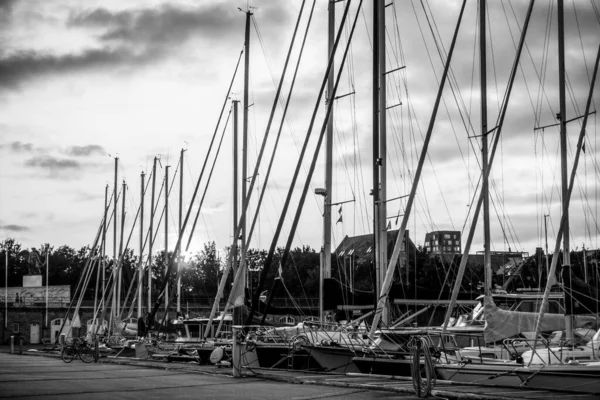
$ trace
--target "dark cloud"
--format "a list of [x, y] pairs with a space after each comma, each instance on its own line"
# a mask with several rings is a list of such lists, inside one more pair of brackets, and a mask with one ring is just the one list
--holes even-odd
[[85, 146], [73, 146], [67, 149], [67, 154], [74, 156], [88, 156], [96, 154], [104, 154], [105, 150], [102, 146], [98, 145], [87, 145]]
[[[193, 7], [169, 4], [154, 8], [132, 9], [113, 11], [102, 8], [71, 14], [66, 23], [68, 29], [92, 29], [98, 42], [95, 47], [63, 55], [20, 50], [0, 57], [0, 88], [18, 88], [20, 83], [31, 78], [52, 74], [123, 67], [136, 68], [168, 59], [169, 55], [181, 50], [182, 46], [192, 39], [202, 40], [205, 48], [215, 49], [215, 41], [226, 48], [228, 38], [238, 38], [241, 47], [244, 24], [244, 15], [235, 7], [228, 4], [204, 5]], [[274, 6], [265, 7], [264, 14], [278, 26], [287, 22], [287, 10], [273, 2]], [[207, 57], [207, 52], [200, 52], [202, 57]]]
[[31, 229], [29, 227], [21, 225], [12, 224], [9, 224], [5, 225], [1, 225], [0, 228], [11, 232], [23, 232], [28, 231]]
[[25, 164], [28, 167], [45, 169], [51, 172], [59, 172], [67, 170], [75, 170], [81, 168], [81, 163], [74, 160], [70, 160], [65, 158], [58, 158], [46, 155], [46, 156], [33, 157], [26, 161]]
[[102, 41], [133, 45], [155, 46], [180, 43], [200, 34], [205, 38], [222, 38], [230, 35], [236, 30], [231, 28], [236, 24], [241, 27], [243, 23], [243, 16], [234, 6], [217, 5], [194, 7], [178, 7], [167, 4], [157, 8], [125, 10], [115, 12], [104, 9], [97, 9], [89, 12], [73, 15], [69, 18], [68, 25], [74, 27], [97, 27], [107, 29], [99, 37]]
[[57, 55], [45, 54], [28, 51], [23, 51], [0, 59], [0, 88], [17, 88], [21, 82], [30, 78], [53, 73], [67, 73], [99, 68], [137, 65], [144, 64], [154, 57], [153, 52], [144, 52], [138, 53], [124, 48], [114, 49], [106, 47], [104, 48], [87, 50], [77, 54]]
[[14, 152], [19, 152], [17, 153], [26, 152], [31, 152], [35, 149], [32, 143], [25, 143], [18, 141], [14, 142], [0, 145], [0, 149], [8, 148], [9, 149]]

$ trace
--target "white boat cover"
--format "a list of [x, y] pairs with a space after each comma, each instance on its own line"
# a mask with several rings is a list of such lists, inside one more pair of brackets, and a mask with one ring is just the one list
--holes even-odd
[[[496, 306], [491, 296], [485, 296], [484, 301], [484, 316], [485, 320], [484, 335], [485, 342], [488, 343], [512, 337], [523, 332], [535, 332], [537, 319], [540, 313], [511, 311], [501, 309]], [[565, 317], [561, 314], [545, 314], [542, 322], [540, 326], [540, 332], [551, 332], [565, 329]]]

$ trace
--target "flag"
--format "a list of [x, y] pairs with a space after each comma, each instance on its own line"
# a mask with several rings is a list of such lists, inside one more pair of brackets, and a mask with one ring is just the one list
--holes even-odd
[[343, 217], [344, 216], [340, 215], [336, 223], [336, 224], [342, 222], [343, 222]]
[[388, 223], [386, 229], [386, 230], [390, 230], [391, 228], [391, 221], [388, 221]]
[[338, 213], [341, 214], [342, 212], [342, 207], [341, 204], [338, 210]]
[[336, 224], [342, 222], [343, 222], [342, 208], [341, 204], [338, 210], [339, 217], [337, 221], [336, 220]]

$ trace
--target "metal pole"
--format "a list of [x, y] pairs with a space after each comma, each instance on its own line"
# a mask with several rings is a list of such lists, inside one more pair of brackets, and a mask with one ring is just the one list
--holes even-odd
[[5, 249], [5, 301], [4, 326], [6, 330], [8, 327], [8, 272], [9, 260], [8, 262], [9, 255], [8, 250], [8, 246], [6, 246]]
[[[244, 99], [243, 122], [242, 153], [242, 185], [241, 189], [243, 202], [242, 206], [243, 210], [247, 210], [248, 204], [247, 205], [248, 197], [247, 189], [248, 167], [248, 112], [249, 106], [248, 102], [249, 88], [249, 72], [250, 42], [250, 20], [252, 13], [248, 11], [246, 13], [245, 40], [245, 60], [244, 83]], [[244, 212], [241, 217], [242, 229], [241, 242], [243, 245], [241, 251], [240, 258], [245, 260], [246, 252], [246, 238], [247, 234], [246, 229], [246, 212]], [[243, 283], [242, 287], [246, 287], [246, 282]], [[245, 273], [243, 277], [245, 281]]]
[[112, 270], [113, 278], [113, 291], [112, 306], [111, 319], [112, 321], [112, 316], [118, 317], [118, 309], [117, 298], [118, 288], [117, 265], [117, 199], [117, 190], [118, 168], [118, 157], [115, 157], [114, 177], [113, 194], [113, 272]]
[[[321, 322], [324, 322], [324, 309], [323, 288], [324, 280], [331, 278], [331, 231], [332, 227], [331, 206], [333, 196], [332, 189], [332, 169], [333, 147], [333, 126], [334, 108], [333, 105], [327, 123], [325, 142], [325, 187], [326, 193], [324, 197], [323, 236], [323, 257], [320, 287], [319, 305], [320, 317]], [[335, 2], [330, 1], [328, 4], [328, 44], [327, 61], [332, 56], [335, 37]], [[326, 102], [333, 102], [334, 80], [334, 60], [327, 79], [327, 95]]]
[[[153, 240], [154, 237], [153, 226], [155, 210], [154, 204], [155, 200], [156, 172], [157, 157], [155, 157], [153, 162], [152, 183], [151, 201], [150, 210], [150, 227], [149, 250], [148, 277], [148, 310], [152, 310], [152, 262]], [[150, 327], [147, 328], [150, 329]]]
[[106, 184], [105, 189], [104, 214], [102, 236], [101, 256], [102, 270], [102, 301], [103, 309], [106, 309], [106, 305], [104, 301], [104, 297], [106, 288], [106, 265], [105, 261], [106, 249], [106, 233], [107, 227], [108, 205], [108, 186]]
[[[168, 174], [170, 166], [167, 165], [165, 168], [165, 223], [164, 241], [165, 243], [164, 256], [165, 280], [170, 278], [167, 276], [169, 259], [168, 254], [168, 217], [169, 213], [168, 206], [169, 182], [169, 174]], [[168, 307], [169, 291], [169, 286], [167, 285], [165, 289], [165, 314], [163, 318], [163, 322], [167, 320], [167, 315], [166, 315]]]
[[544, 219], [545, 237], [545, 260], [546, 268], [547, 278], [548, 280], [549, 264], [548, 245], [548, 238], [547, 223], [547, 219], [550, 215], [544, 215]]
[[140, 318], [142, 317], [143, 298], [143, 292], [144, 270], [143, 266], [144, 230], [143, 226], [144, 216], [144, 198], [145, 176], [144, 172], [141, 173], [140, 206], [140, 220], [139, 243], [139, 249], [138, 278], [138, 304], [137, 317]]
[[[238, 186], [239, 184], [238, 169], [238, 107], [239, 101], [235, 100], [233, 102], [233, 116], [234, 114], [233, 123], [233, 228], [234, 236], [236, 230], [239, 216], [238, 215]], [[233, 249], [232, 254], [233, 252], [232, 266], [235, 275], [237, 273], [238, 263], [238, 238], [234, 237], [232, 243]]]
[[[565, 91], [565, 60], [564, 37], [564, 4], [563, 0], [558, 0], [557, 4], [558, 10], [558, 49], [559, 71], [559, 92], [560, 114], [560, 149], [561, 161], [562, 213], [564, 217], [563, 236], [563, 265], [570, 265], [570, 241], [569, 218], [569, 211], [566, 200], [568, 193], [567, 164], [567, 139]], [[566, 340], [573, 339], [572, 316], [565, 316], [566, 328]]]
[[48, 328], [48, 312], [49, 306], [48, 308], [49, 294], [49, 254], [50, 250], [48, 245], [46, 251], [46, 289], [45, 294], [46, 300], [45, 323], [45, 327]]
[[119, 258], [121, 262], [118, 266], [118, 274], [117, 303], [117, 316], [120, 320], [121, 299], [122, 279], [122, 271], [123, 249], [124, 230], [125, 222], [125, 217], [126, 189], [126, 185], [125, 180], [123, 180], [122, 187], [122, 199], [121, 222], [120, 242], [119, 247]]
[[[386, 158], [387, 149], [386, 128], [387, 123], [386, 118], [386, 83], [385, 24], [385, 0], [377, 0], [377, 10], [379, 22], [377, 26], [378, 30], [378, 42], [375, 44], [378, 48], [379, 105], [379, 179], [380, 183], [379, 204], [379, 232], [380, 276], [380, 287], [383, 286], [388, 259], [387, 252], [387, 231], [386, 182], [387, 177]], [[382, 312], [382, 321], [383, 325], [388, 326], [390, 322], [389, 313], [389, 299], [386, 299], [387, 305]]]
[[489, 193], [488, 181], [488, 176], [487, 172], [489, 167], [488, 159], [487, 96], [486, 45], [486, 0], [480, 0], [479, 9], [479, 27], [480, 55], [480, 74], [481, 120], [482, 150], [482, 160], [483, 180], [482, 184], [483, 198], [483, 214], [484, 236], [484, 259], [485, 293], [490, 294], [492, 283], [490, 243]]
[[[374, 231], [373, 246], [374, 267], [376, 276], [375, 283], [375, 289], [376, 297], [381, 291], [381, 287], [380, 283], [381, 277], [380, 262], [379, 241], [380, 225], [379, 221], [380, 217], [379, 212], [379, 195], [380, 191], [379, 174], [379, 119], [378, 115], [379, 109], [379, 55], [378, 57], [379, 47], [377, 44], [379, 41], [378, 24], [379, 26], [378, 11], [378, 5], [375, 0], [373, 3], [373, 40], [374, 44], [373, 48], [372, 95], [372, 143], [373, 165], [373, 187], [372, 191], [373, 199], [373, 233]], [[377, 296], [374, 300], [377, 305]]]
[[[182, 215], [183, 203], [182, 199], [183, 195], [183, 182], [184, 160], [184, 149], [181, 149], [180, 156], [180, 187], [179, 198], [178, 233], [178, 237], [182, 235]], [[181, 258], [181, 254], [178, 258], [178, 268], [177, 291], [177, 312], [181, 313], [181, 273], [180, 273], [182, 257]]]

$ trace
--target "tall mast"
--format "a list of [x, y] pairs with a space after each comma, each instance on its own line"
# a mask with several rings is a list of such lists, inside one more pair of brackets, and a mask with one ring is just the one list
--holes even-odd
[[[327, 122], [325, 142], [325, 188], [323, 226], [323, 258], [321, 275], [319, 303], [320, 303], [319, 314], [321, 322], [325, 322], [324, 318], [323, 283], [325, 279], [331, 278], [331, 231], [332, 227], [331, 214], [331, 205], [333, 196], [332, 189], [333, 126], [334, 108], [332, 104], [330, 115]], [[333, 46], [335, 39], [335, 1], [328, 1], [328, 46], [327, 61], [333, 54]], [[331, 68], [327, 80], [327, 94], [326, 103], [334, 101], [333, 95], [334, 87], [334, 61], [332, 61]]]
[[[559, 77], [560, 129], [560, 144], [561, 166], [561, 184], [562, 190], [561, 194], [563, 223], [563, 265], [570, 266], [570, 247], [569, 212], [567, 198], [568, 194], [567, 163], [567, 126], [565, 92], [565, 74], [564, 21], [564, 4], [563, 0], [558, 0], [557, 4], [558, 12], [558, 49], [559, 71]], [[566, 336], [567, 340], [573, 339], [573, 333], [572, 318], [570, 315], [565, 317], [566, 327]]]
[[156, 172], [157, 156], [155, 157], [153, 162], [152, 183], [151, 201], [150, 208], [150, 223], [149, 230], [150, 234], [149, 240], [148, 273], [148, 310], [152, 310], [152, 260], [153, 240], [154, 236], [153, 229], [155, 210], [154, 204], [155, 200]]
[[486, 0], [480, 0], [479, 9], [479, 17], [480, 61], [480, 82], [481, 104], [481, 124], [482, 146], [482, 170], [483, 179], [482, 183], [483, 201], [484, 246], [484, 263], [485, 285], [485, 293], [489, 295], [492, 283], [491, 265], [490, 242], [489, 194], [488, 183], [488, 142], [487, 137], [488, 133], [487, 126], [487, 89], [486, 56]]
[[[239, 209], [238, 200], [239, 197], [238, 192], [239, 179], [238, 174], [238, 111], [239, 100], [233, 100], [233, 107], [234, 114], [233, 121], [233, 154], [233, 228], [234, 236], [238, 222], [238, 207]], [[234, 274], [237, 273], [238, 263], [238, 238], [234, 237], [232, 242], [233, 250], [233, 256], [232, 263]]]
[[[248, 150], [247, 146], [248, 138], [248, 111], [250, 106], [248, 102], [249, 88], [249, 67], [250, 45], [250, 20], [252, 13], [248, 10], [246, 13], [245, 36], [245, 52], [244, 89], [243, 129], [242, 148], [242, 183], [241, 187], [243, 203], [242, 208], [244, 211], [241, 216], [241, 241], [242, 245], [240, 259], [245, 260], [246, 254], [246, 219], [248, 204], [247, 180], [248, 176], [247, 168], [248, 160]], [[241, 285], [245, 288], [247, 283], [245, 274], [241, 275], [242, 280]], [[243, 323], [243, 316], [239, 315], [239, 324]]]
[[115, 157], [114, 175], [113, 196], [113, 272], [112, 270], [113, 277], [113, 281], [112, 286], [113, 288], [112, 305], [111, 321], [113, 316], [116, 317], [118, 312], [117, 295], [117, 284], [118, 282], [117, 269], [117, 204], [118, 198], [117, 200], [118, 161], [118, 157]]
[[106, 265], [105, 261], [106, 249], [106, 233], [107, 229], [108, 195], [108, 183], [105, 187], [104, 213], [102, 233], [101, 257], [102, 271], [102, 304], [104, 309], [106, 309], [106, 305], [104, 301], [104, 297], [106, 288]]
[[[381, 289], [380, 279], [381, 279], [379, 244], [380, 223], [379, 222], [380, 217], [379, 208], [379, 192], [380, 188], [379, 179], [379, 119], [378, 115], [379, 109], [379, 59], [378, 55], [379, 49], [377, 44], [379, 36], [378, 29], [379, 22], [377, 1], [373, 1], [373, 66], [372, 76], [373, 80], [372, 85], [372, 141], [373, 163], [373, 187], [372, 191], [373, 199], [373, 231], [374, 233], [372, 254], [374, 258], [375, 280], [375, 290], [376, 296], [380, 293]], [[375, 298], [375, 304], [377, 304], [377, 298]]]
[[[378, 32], [377, 41], [378, 53], [379, 100], [379, 178], [380, 184], [379, 207], [379, 238], [380, 282], [378, 282], [382, 288], [387, 266], [387, 229], [386, 222], [387, 218], [386, 195], [386, 156], [387, 152], [386, 127], [386, 76], [385, 72], [386, 65], [385, 42], [385, 0], [377, 0], [377, 10], [379, 22], [377, 26]], [[389, 305], [383, 308], [382, 317], [382, 323], [387, 326], [390, 323], [389, 318]]]
[[140, 205], [140, 220], [139, 243], [139, 252], [138, 275], [138, 298], [137, 317], [142, 318], [143, 296], [143, 281], [144, 276], [143, 259], [144, 237], [144, 230], [143, 226], [144, 216], [144, 197], [145, 175], [143, 171], [141, 174]]
[[[168, 255], [168, 216], [169, 214], [168, 205], [169, 183], [168, 174], [170, 166], [168, 164], [165, 168], [165, 214], [165, 220], [164, 243], [165, 243], [164, 256], [165, 279], [168, 280], [169, 278], [167, 275], [169, 258]], [[167, 317], [168, 302], [169, 296], [168, 283], [165, 289], [165, 314], [163, 320], [166, 321]]]
[[125, 179], [122, 183], [122, 198], [121, 221], [120, 243], [119, 246], [119, 258], [121, 261], [118, 266], [118, 277], [117, 300], [117, 318], [120, 318], [121, 298], [122, 276], [123, 244], [125, 220], [126, 185]]
[[[178, 218], [178, 237], [182, 237], [182, 218], [183, 200], [182, 202], [183, 194], [183, 182], [184, 160], [184, 149], [181, 149], [180, 156], [180, 182], [179, 201]], [[177, 289], [177, 312], [180, 313], [181, 311], [181, 275], [180, 271], [182, 258], [180, 255], [178, 258], [178, 272]]]
[[565, 59], [564, 36], [564, 4], [563, 0], [558, 0], [558, 41], [559, 75], [560, 128], [560, 143], [561, 165], [562, 207], [562, 213], [565, 217], [563, 240], [563, 265], [570, 265], [570, 252], [569, 229], [569, 211], [565, 201], [568, 189], [567, 172], [567, 129], [566, 125], [567, 121], [566, 114], [565, 89]]

